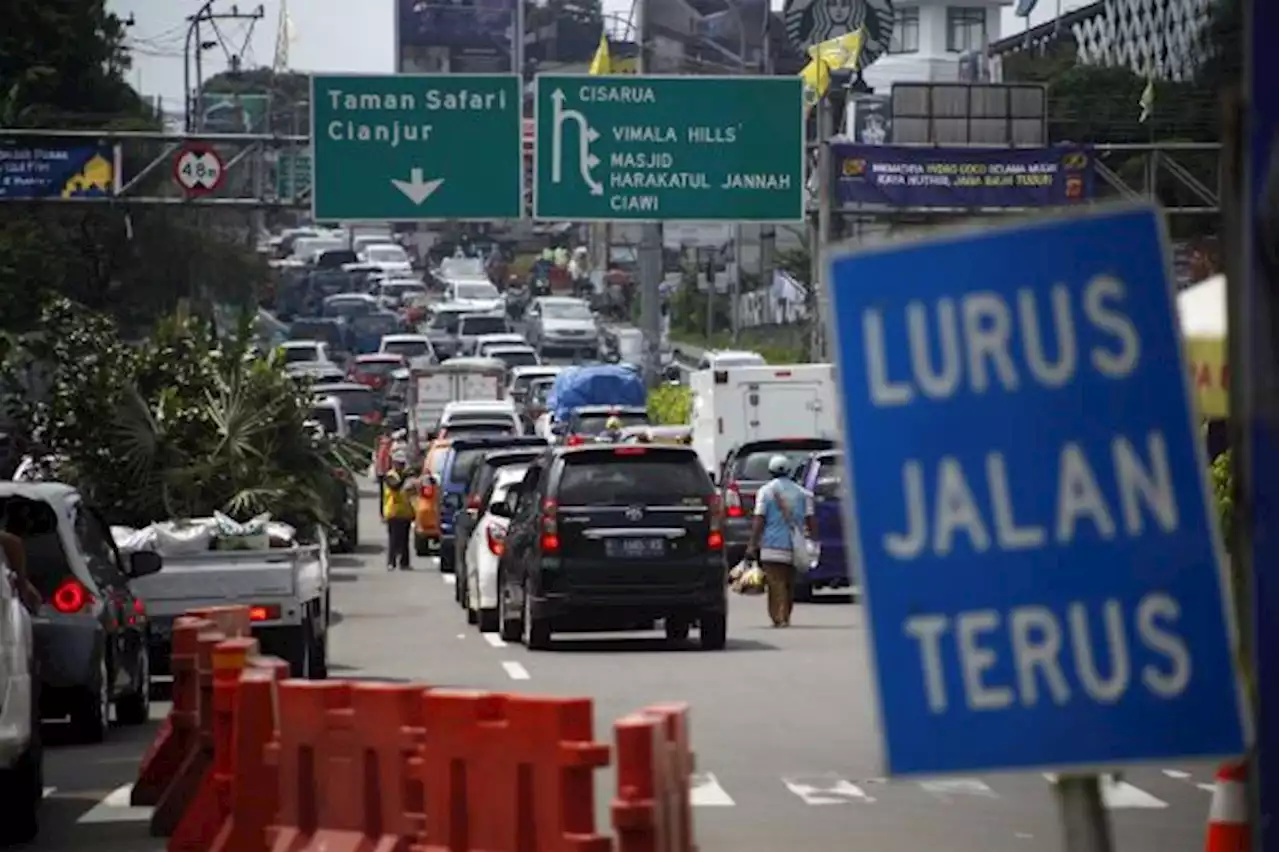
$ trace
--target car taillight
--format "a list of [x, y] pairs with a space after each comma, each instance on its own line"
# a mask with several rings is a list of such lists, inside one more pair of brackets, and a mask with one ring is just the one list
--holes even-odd
[[709, 550], [716, 551], [723, 549], [723, 537], [722, 533], [716, 530], [712, 530], [708, 535], [707, 540], [707, 546]]
[[135, 615], [145, 615], [145, 605], [143, 600], [137, 598], [133, 598], [132, 608]]
[[481, 498], [477, 495], [472, 495], [468, 499], [466, 505], [468, 510], [479, 510], [481, 506]]
[[502, 556], [504, 551], [504, 544], [505, 532], [492, 527], [486, 528], [486, 540], [490, 552], [496, 556]]
[[250, 618], [251, 622], [258, 622], [278, 620], [281, 615], [281, 608], [277, 605], [268, 605], [264, 606], [250, 606]]
[[555, 500], [548, 498], [543, 500], [541, 508], [541, 535], [540, 540], [542, 553], [557, 553], [560, 546], [557, 521], [557, 504]]
[[565, 442], [567, 446], [579, 446], [585, 444], [585, 437], [578, 435], [569, 435]]
[[709, 526], [712, 531], [719, 532], [722, 528], [723, 510], [721, 498], [718, 494], [713, 493], [707, 497], [706, 501], [709, 517]]
[[642, 455], [647, 452], [647, 448], [640, 446], [627, 446], [614, 449], [614, 455], [623, 456]]
[[728, 517], [733, 518], [743, 518], [744, 512], [740, 491], [737, 482], [731, 482], [726, 486], [725, 493], [725, 512]]
[[82, 583], [74, 579], [69, 579], [57, 588], [50, 599], [51, 604], [56, 611], [63, 614], [71, 614], [79, 612], [93, 602], [93, 597]]

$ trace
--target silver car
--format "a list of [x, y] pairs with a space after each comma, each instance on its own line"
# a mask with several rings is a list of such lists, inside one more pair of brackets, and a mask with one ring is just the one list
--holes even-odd
[[596, 319], [586, 301], [577, 298], [554, 296], [546, 296], [534, 299], [525, 316], [526, 336], [540, 357], [551, 351], [564, 351], [593, 358], [599, 356], [599, 337]]

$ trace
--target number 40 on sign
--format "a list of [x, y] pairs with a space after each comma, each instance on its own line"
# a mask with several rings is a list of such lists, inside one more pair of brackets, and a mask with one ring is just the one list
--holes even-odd
[[212, 193], [222, 185], [225, 170], [219, 154], [210, 146], [203, 144], [188, 144], [174, 159], [174, 180], [189, 195], [200, 195]]

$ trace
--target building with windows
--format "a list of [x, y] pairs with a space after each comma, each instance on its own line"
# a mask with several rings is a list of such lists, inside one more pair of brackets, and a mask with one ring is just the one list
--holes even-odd
[[894, 4], [894, 22], [888, 50], [865, 70], [864, 79], [874, 90], [888, 94], [894, 82], [992, 82], [991, 68], [985, 60], [987, 46], [1001, 38], [1002, 8], [1012, 5], [1012, 0], [901, 0]]

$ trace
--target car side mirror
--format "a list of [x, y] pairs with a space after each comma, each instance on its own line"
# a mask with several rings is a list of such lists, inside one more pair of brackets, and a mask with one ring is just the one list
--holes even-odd
[[719, 479], [716, 473], [709, 471], [708, 474], [712, 484], [718, 486], [719, 484]]
[[488, 510], [490, 514], [500, 518], [509, 519], [513, 517], [512, 507], [505, 501], [491, 504]]
[[129, 577], [135, 579], [159, 573], [163, 566], [163, 560], [160, 554], [150, 551], [138, 551], [130, 554], [129, 559]]

